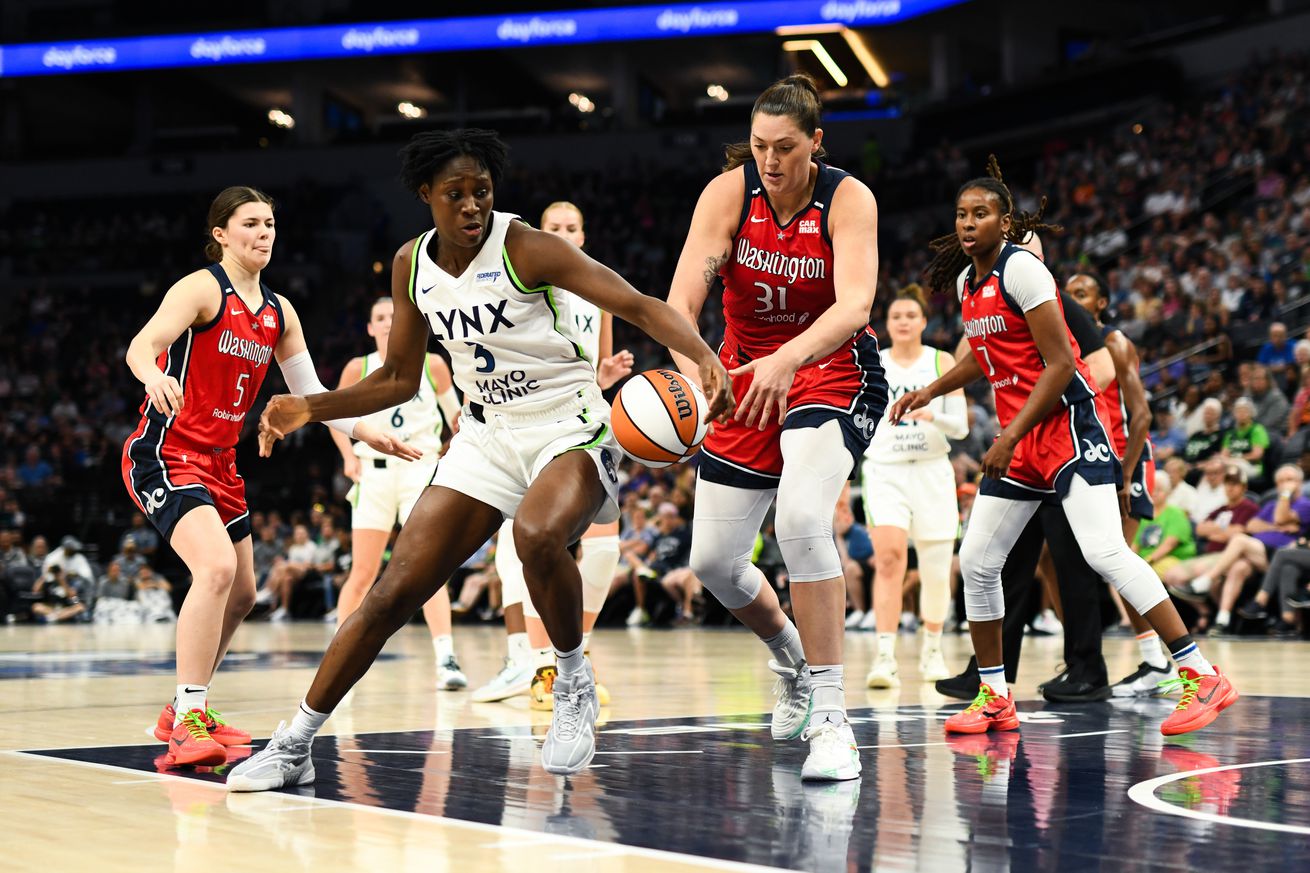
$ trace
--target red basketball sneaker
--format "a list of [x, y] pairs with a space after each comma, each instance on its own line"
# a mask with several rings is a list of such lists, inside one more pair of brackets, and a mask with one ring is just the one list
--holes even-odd
[[945, 730], [950, 733], [980, 734], [990, 730], [1005, 731], [1018, 730], [1019, 721], [1013, 700], [1012, 692], [1007, 692], [1007, 698], [999, 698], [987, 684], [982, 684], [977, 695], [971, 705], [961, 712], [950, 717], [945, 723]]
[[1239, 695], [1228, 678], [1220, 672], [1219, 667], [1215, 665], [1215, 675], [1202, 675], [1187, 667], [1179, 668], [1179, 678], [1160, 683], [1161, 692], [1180, 689], [1184, 692], [1174, 711], [1161, 725], [1161, 733], [1166, 736], [1174, 736], [1203, 728], [1213, 722], [1220, 712], [1237, 701]]
[[[205, 719], [210, 736], [219, 743], [225, 746], [235, 746], [246, 745], [251, 742], [251, 734], [227, 724], [216, 710], [208, 707], [205, 712]], [[167, 742], [172, 734], [175, 717], [175, 711], [172, 704], [167, 704], [161, 713], [153, 732], [155, 737], [162, 742]]]
[[194, 709], [184, 715], [179, 723], [172, 729], [169, 739], [168, 759], [173, 766], [186, 765], [212, 767], [225, 763], [227, 759], [227, 749], [211, 737], [208, 730], [204, 712], [198, 709]]

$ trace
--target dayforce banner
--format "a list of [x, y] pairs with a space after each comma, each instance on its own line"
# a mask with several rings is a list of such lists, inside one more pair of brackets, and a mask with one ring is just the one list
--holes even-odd
[[840, 23], [859, 27], [894, 23], [964, 2], [960, 0], [765, 0], [761, 2], [689, 4], [581, 10], [520, 15], [455, 18], [333, 26], [0, 46], [0, 76], [11, 77], [345, 57], [361, 55], [456, 51], [547, 44], [572, 44], [762, 32], [785, 26]]

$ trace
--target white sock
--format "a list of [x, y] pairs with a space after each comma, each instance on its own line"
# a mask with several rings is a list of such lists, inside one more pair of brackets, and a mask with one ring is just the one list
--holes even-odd
[[207, 700], [208, 686], [187, 684], [183, 683], [176, 686], [174, 702], [175, 713], [174, 726], [180, 723], [182, 717], [192, 710], [197, 708], [203, 712], [207, 709]]
[[988, 667], [979, 667], [980, 680], [984, 684], [988, 685], [997, 696], [1003, 699], [1008, 696], [1008, 686], [1006, 678], [1004, 664], [996, 666]]
[[531, 650], [531, 665], [534, 670], [555, 664], [555, 650], [552, 646], [548, 646], [540, 649]]
[[939, 650], [941, 646], [942, 631], [932, 631], [925, 628], [923, 632], [923, 637], [921, 647], [921, 651], [926, 652]]
[[507, 654], [510, 660], [517, 664], [523, 664], [529, 660], [530, 648], [526, 632], [508, 634], [507, 643]]
[[444, 634], [433, 637], [432, 640], [436, 658], [438, 664], [442, 663], [448, 658], [453, 657], [453, 637], [449, 634]]
[[321, 713], [312, 709], [302, 700], [289, 728], [290, 733], [299, 741], [304, 742], [311, 741], [329, 717], [331, 713]]
[[1191, 583], [1190, 587], [1198, 593], [1207, 593], [1212, 586], [1212, 580], [1209, 575], [1203, 574], [1194, 578]]
[[877, 633], [877, 652], [879, 658], [887, 657], [894, 658], [897, 636], [893, 631], [892, 633]]
[[1158, 669], [1163, 669], [1167, 667], [1168, 661], [1160, 644], [1160, 640], [1157, 633], [1152, 629], [1136, 636], [1143, 661]]
[[1226, 626], [1230, 624], [1231, 620], [1231, 613], [1229, 610], [1221, 609], [1217, 611], [1215, 619], [1215, 625], [1220, 626]]
[[774, 655], [776, 661], [783, 666], [793, 668], [804, 661], [804, 654], [798, 630], [791, 621], [787, 620], [782, 630], [772, 637], [762, 640]]
[[846, 721], [846, 713], [844, 689], [844, 666], [839, 664], [833, 665], [810, 666], [813, 708], [810, 724], [816, 727], [826, 721], [835, 725], [840, 725]]
[[558, 675], [562, 677], [569, 677], [581, 673], [585, 662], [582, 645], [580, 644], [568, 653], [555, 648], [556, 663]]
[[[1177, 641], [1171, 647], [1172, 657], [1179, 668], [1186, 667], [1201, 675], [1214, 675], [1216, 671], [1211, 664], [1200, 651], [1196, 643], [1191, 641], [1190, 634]], [[1177, 647], [1177, 651], [1172, 650]]]

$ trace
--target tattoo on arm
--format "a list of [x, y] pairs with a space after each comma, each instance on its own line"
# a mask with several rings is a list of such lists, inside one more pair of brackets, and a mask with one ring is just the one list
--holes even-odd
[[703, 275], [707, 289], [711, 288], [720, 268], [729, 260], [730, 250], [725, 252], [721, 255], [708, 257], [705, 261], [706, 267]]

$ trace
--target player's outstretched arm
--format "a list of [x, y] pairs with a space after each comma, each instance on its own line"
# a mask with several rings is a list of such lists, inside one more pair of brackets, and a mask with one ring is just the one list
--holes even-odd
[[[334, 429], [330, 429], [329, 434], [342, 457], [344, 475], [353, 482], [359, 481], [361, 473], [361, 467], [359, 459], [354, 453], [352, 443], [349, 436]], [[363, 359], [357, 357], [351, 359], [344, 368], [338, 382], [337, 389], [345, 388], [356, 383], [360, 380], [363, 369]]]
[[130, 343], [126, 356], [126, 362], [133, 374], [144, 386], [151, 403], [158, 412], [171, 416], [180, 412], [184, 404], [183, 390], [176, 379], [163, 373], [157, 365], [158, 356], [191, 326], [208, 322], [215, 317], [222, 298], [209, 271], [198, 271], [183, 278], [170, 288], [156, 312]]
[[[720, 270], [730, 259], [733, 240], [745, 195], [744, 171], [737, 169], [717, 176], [704, 189], [696, 205], [686, 240], [677, 264], [667, 301], [673, 309], [695, 327], [704, 304]], [[675, 366], [689, 378], [696, 379], [696, 368], [688, 358], [671, 349]]]
[[705, 343], [688, 320], [667, 303], [640, 293], [615, 272], [591, 258], [571, 244], [555, 236], [516, 224], [507, 235], [506, 248], [518, 274], [529, 288], [544, 284], [557, 285], [633, 324], [671, 350], [694, 362], [698, 369], [709, 406], [706, 421], [723, 418], [732, 408], [732, 394], [727, 374], [714, 351]]

